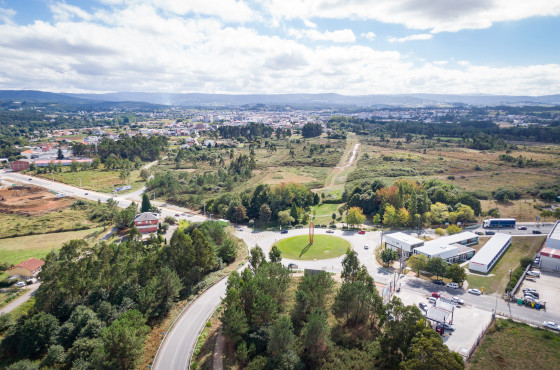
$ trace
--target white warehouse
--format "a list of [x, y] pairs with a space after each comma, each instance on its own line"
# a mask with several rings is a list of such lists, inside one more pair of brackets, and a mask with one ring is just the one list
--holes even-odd
[[500, 233], [496, 233], [474, 256], [469, 262], [469, 269], [473, 271], [484, 273], [488, 273], [511, 244], [511, 235]]
[[398, 252], [400, 256], [402, 253], [404, 257], [409, 257], [413, 252], [414, 248], [420, 247], [424, 245], [424, 241], [404, 233], [400, 232], [385, 235], [385, 247]]
[[548, 248], [556, 249], [560, 249], [560, 221], [557, 221], [556, 223], [547, 237], [545, 244], [545, 247]]

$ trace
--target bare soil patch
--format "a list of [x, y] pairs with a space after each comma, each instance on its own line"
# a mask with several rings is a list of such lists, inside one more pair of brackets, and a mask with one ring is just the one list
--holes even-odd
[[12, 213], [29, 216], [42, 214], [57, 210], [65, 209], [71, 205], [73, 201], [67, 198], [56, 198], [56, 195], [40, 187], [27, 185], [22, 186], [8, 187], [0, 189], [0, 211], [6, 213]]

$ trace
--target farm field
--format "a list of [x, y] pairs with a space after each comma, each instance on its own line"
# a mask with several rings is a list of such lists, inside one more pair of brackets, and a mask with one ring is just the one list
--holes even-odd
[[514, 269], [519, 266], [519, 260], [526, 256], [533, 257], [543, 243], [545, 236], [540, 236], [536, 237], [530, 236], [513, 236], [511, 245], [492, 269], [487, 276], [471, 273], [467, 275], [467, 280], [469, 284], [469, 288], [475, 288], [479, 289], [484, 288], [484, 293], [496, 293], [500, 294], [504, 293], [505, 288], [509, 280], [509, 273], [510, 269]]
[[498, 319], [485, 336], [480, 345], [467, 364], [467, 369], [474, 370], [481, 369], [557, 369], [560, 362], [560, 335], [551, 332], [540, 328], [535, 328], [528, 325], [507, 320]]
[[313, 245], [309, 245], [309, 235], [302, 235], [280, 240], [275, 244], [282, 252], [282, 258], [303, 260], [322, 259], [334, 258], [346, 253], [346, 250], [351, 247], [349, 242], [341, 238], [328, 235], [315, 235]]
[[34, 235], [5, 239], [0, 240], [0, 261], [12, 264], [16, 264], [32, 257], [43, 259], [53, 249], [58, 249], [66, 242], [73, 239], [82, 239], [96, 236], [103, 230], [103, 226], [92, 229], [57, 233], [48, 234], [48, 236], [42, 235]]
[[[120, 177], [120, 171], [91, 170], [74, 172], [70, 172], [68, 168], [64, 168], [62, 173], [54, 173], [54, 180], [70, 185], [80, 187], [89, 190], [106, 193], [111, 193], [114, 186], [131, 185], [132, 187], [131, 191], [139, 189], [143, 186], [144, 182], [139, 176], [140, 172], [139, 170], [131, 171], [130, 177], [127, 181], [123, 181]], [[52, 179], [53, 177], [50, 173], [37, 175], [47, 179]]]

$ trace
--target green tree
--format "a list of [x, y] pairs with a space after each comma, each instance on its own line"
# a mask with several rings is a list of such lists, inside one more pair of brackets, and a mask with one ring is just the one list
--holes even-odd
[[292, 203], [291, 209], [290, 211], [290, 215], [294, 220], [295, 223], [299, 223], [299, 216], [297, 207], [295, 203]]
[[147, 181], [151, 176], [151, 174], [148, 169], [143, 168], [140, 172], [140, 177], [145, 181]]
[[272, 263], [280, 263], [282, 259], [282, 255], [280, 250], [279, 249], [276, 245], [273, 245], [269, 253], [269, 258]]
[[450, 225], [449, 225], [446, 230], [447, 234], [450, 235], [458, 234], [458, 233], [462, 232], [462, 228], [454, 224]]
[[160, 272], [151, 278], [143, 289], [139, 291], [138, 300], [138, 304], [141, 311], [151, 319], [161, 317], [166, 314], [173, 305], [175, 300], [178, 296], [182, 288], [181, 280], [175, 271], [173, 271], [167, 267], [163, 267]]
[[262, 249], [257, 245], [258, 246], [256, 246], [250, 250], [250, 255], [249, 262], [254, 271], [258, 269], [259, 266], [266, 261], [264, 253]]
[[436, 203], [431, 205], [430, 208], [430, 220], [435, 224], [442, 224], [448, 219], [449, 215], [448, 208], [446, 204], [439, 202]]
[[448, 266], [447, 270], [447, 274], [446, 276], [454, 282], [459, 284], [462, 285], [465, 280], [466, 280], [467, 276], [465, 269], [458, 264], [452, 264]]
[[272, 212], [268, 204], [262, 204], [259, 211], [259, 219], [264, 223], [268, 222], [271, 218], [272, 214]]
[[141, 212], [150, 212], [152, 209], [151, 203], [149, 197], [150, 196], [146, 193], [145, 192], [142, 196]]
[[47, 348], [52, 342], [59, 328], [59, 323], [56, 317], [50, 314], [43, 312], [39, 312], [39, 313], [30, 317], [17, 325], [14, 338], [8, 339], [9, 340], [15, 340], [17, 343], [17, 351], [20, 357], [35, 357], [46, 352]]
[[297, 339], [294, 333], [292, 323], [289, 317], [285, 316], [280, 316], [273, 324], [269, 330], [269, 339], [267, 347], [267, 352], [271, 358], [278, 359], [290, 352], [295, 354], [297, 349]]
[[64, 156], [61, 148], [59, 148], [57, 154], [57, 160], [63, 160], [65, 157]]
[[332, 219], [332, 223], [334, 224], [336, 220], [336, 213], [332, 213], [331, 217]]
[[387, 248], [386, 248], [380, 253], [380, 257], [384, 264], [388, 265], [394, 261], [398, 260], [399, 257], [397, 252]]
[[101, 337], [103, 341], [103, 347], [92, 355], [97, 366], [105, 368], [132, 369], [136, 368], [141, 355], [144, 349], [145, 336], [149, 332], [149, 328], [145, 323], [145, 317], [138, 311], [133, 309], [127, 311], [123, 314], [102, 332]]
[[241, 278], [235, 270], [228, 279], [228, 288], [224, 302], [224, 310], [220, 318], [221, 322], [223, 326], [224, 334], [235, 345], [240, 342], [249, 329], [246, 315], [243, 309], [239, 289], [241, 288], [240, 284]]
[[230, 263], [234, 262], [237, 256], [237, 247], [236, 243], [232, 240], [228, 238], [223, 241], [223, 242], [219, 248], [218, 253], [219, 257], [221, 257], [224, 262], [229, 264]]
[[427, 271], [435, 275], [437, 280], [441, 275], [441, 277], [446, 276], [446, 274], [448, 266], [447, 262], [440, 257], [434, 257], [429, 259], [426, 268]]
[[348, 210], [347, 217], [347, 223], [352, 226], [357, 225], [361, 225], [365, 221], [366, 217], [363, 213], [362, 209], [358, 207], [352, 207]]
[[287, 211], [282, 211], [278, 212], [278, 218], [280, 225], [287, 225], [291, 222], [293, 222], [296, 220], [290, 215], [290, 211], [286, 210]]
[[401, 364], [401, 368], [407, 370], [441, 369], [456, 370], [464, 369], [464, 362], [461, 356], [457, 352], [450, 351], [448, 347], [444, 345], [440, 335], [430, 328], [424, 327], [423, 330], [412, 339], [410, 352], [406, 361]]
[[316, 274], [311, 274], [307, 270], [299, 283], [295, 298], [295, 305], [292, 314], [292, 319], [298, 329], [301, 327], [301, 323], [305, 321], [310, 313], [315, 309], [326, 310], [326, 298], [331, 293], [334, 286], [334, 281], [330, 275], [325, 271], [321, 271]]
[[420, 272], [421, 270], [425, 270], [428, 262], [428, 258], [424, 255], [420, 254], [411, 255], [407, 262], [407, 265], [412, 269], [417, 271], [417, 275], [420, 276]]
[[385, 207], [385, 211], [383, 217], [383, 224], [387, 225], [388, 226], [395, 226], [399, 225], [400, 221], [396, 210], [394, 206], [389, 204]]
[[329, 343], [330, 328], [327, 321], [327, 315], [323, 310], [315, 309], [308, 317], [307, 323], [305, 325], [303, 331], [303, 346], [305, 351], [304, 354], [311, 363], [317, 363], [324, 354], [326, 353]]

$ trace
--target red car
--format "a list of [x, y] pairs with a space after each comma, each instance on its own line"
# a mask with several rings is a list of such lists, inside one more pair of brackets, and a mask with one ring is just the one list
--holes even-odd
[[357, 233], [360, 234], [365, 234], [366, 233], [365, 230], [361, 230]]
[[442, 295], [438, 292], [432, 292], [432, 297], [436, 298], [440, 298]]

